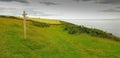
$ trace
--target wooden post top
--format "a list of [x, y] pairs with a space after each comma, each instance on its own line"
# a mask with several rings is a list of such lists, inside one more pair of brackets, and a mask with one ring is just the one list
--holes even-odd
[[27, 14], [24, 10], [22, 16], [25, 18]]

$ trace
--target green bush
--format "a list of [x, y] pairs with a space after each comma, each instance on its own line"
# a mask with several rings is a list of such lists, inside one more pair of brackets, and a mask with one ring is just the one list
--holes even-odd
[[43, 27], [49, 27], [50, 25], [49, 24], [40, 22], [32, 21], [32, 22], [34, 26]]
[[95, 36], [105, 38], [111, 39], [116, 41], [120, 41], [120, 38], [113, 35], [111, 34], [113, 33], [108, 33], [98, 29], [92, 28], [88, 28], [83, 26], [79, 26], [69, 23], [65, 22], [61, 22], [63, 25], [64, 30], [68, 31], [69, 34], [75, 34], [86, 33], [92, 36]]

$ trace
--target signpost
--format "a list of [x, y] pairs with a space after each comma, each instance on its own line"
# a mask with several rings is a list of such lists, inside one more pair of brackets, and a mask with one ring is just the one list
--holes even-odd
[[26, 16], [27, 14], [24, 10], [22, 15], [24, 19], [23, 24], [24, 22], [24, 39], [28, 38], [27, 37], [26, 26]]

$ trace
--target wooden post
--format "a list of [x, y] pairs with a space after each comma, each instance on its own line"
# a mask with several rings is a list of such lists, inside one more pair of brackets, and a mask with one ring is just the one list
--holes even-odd
[[26, 15], [27, 15], [25, 11], [23, 11], [23, 15], [22, 13], [24, 19], [23, 24], [24, 22], [24, 39], [28, 38], [27, 37], [26, 26]]

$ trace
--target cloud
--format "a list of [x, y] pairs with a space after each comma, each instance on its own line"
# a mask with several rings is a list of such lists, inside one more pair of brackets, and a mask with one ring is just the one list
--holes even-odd
[[49, 5], [57, 5], [57, 3], [51, 2], [40, 2], [40, 4]]
[[5, 9], [2, 7], [0, 7], [0, 11], [3, 11]]
[[95, 0], [99, 3], [106, 4], [119, 4], [120, 2], [120, 0], [98, 0], [100, 1]]
[[120, 7], [116, 7], [116, 8], [120, 9]]
[[116, 7], [112, 7], [108, 9], [102, 10], [102, 12], [113, 12], [120, 13], [120, 7], [118, 6]]
[[[40, 9], [28, 8], [23, 8], [25, 9], [19, 8], [8, 8], [0, 7], [0, 11], [1, 15], [15, 15], [20, 16], [22, 13], [24, 9], [27, 13], [29, 17], [30, 16], [40, 16], [38, 17], [43, 16], [54, 16], [55, 14], [48, 13], [38, 10]], [[17, 12], [16, 13], [16, 11], [17, 11]]]
[[120, 12], [120, 9], [106, 9], [108, 10], [104, 10], [101, 12]]
[[24, 0], [0, 0], [1, 1], [6, 2], [10, 2], [14, 1], [24, 3], [28, 3], [28, 1]]
[[77, 2], [81, 1], [85, 1], [83, 2], [89, 1], [93, 1], [97, 3], [104, 4], [120, 4], [120, 0], [72, 0]]
[[72, 0], [76, 2], [83, 1], [92, 1], [90, 0]]
[[[32, 16], [45, 17], [49, 17], [47, 16], [54, 18], [79, 18], [77, 19], [82, 18], [105, 18], [103, 17], [107, 18], [111, 18], [113, 16], [108, 14], [110, 13], [111, 14], [117, 13], [116, 14], [120, 13], [119, 10], [107, 10], [114, 7], [120, 7], [115, 5], [109, 4], [104, 4], [99, 2], [103, 1], [107, 1], [105, 0], [98, 0], [100, 1], [94, 0], [0, 0], [0, 7], [4, 7], [2, 8], [0, 8], [0, 14], [11, 15], [19, 15], [19, 17], [22, 13], [24, 9], [28, 14], [28, 16]], [[21, 3], [21, 1], [24, 2], [22, 1], [27, 1], [28, 3], [29, 4], [25, 3]], [[16, 8], [14, 9], [9, 9], [11, 8]], [[75, 3], [78, 2], [80, 3]], [[94, 3], [97, 2], [99, 3]]]
[[[1, 15], [16, 15], [14, 16], [18, 15], [21, 15], [22, 10], [21, 10], [17, 8], [8, 8], [0, 7], [0, 11]], [[16, 13], [16, 11], [17, 11], [17, 12]]]
[[78, 2], [81, 0], [74, 0], [72, 1]]

